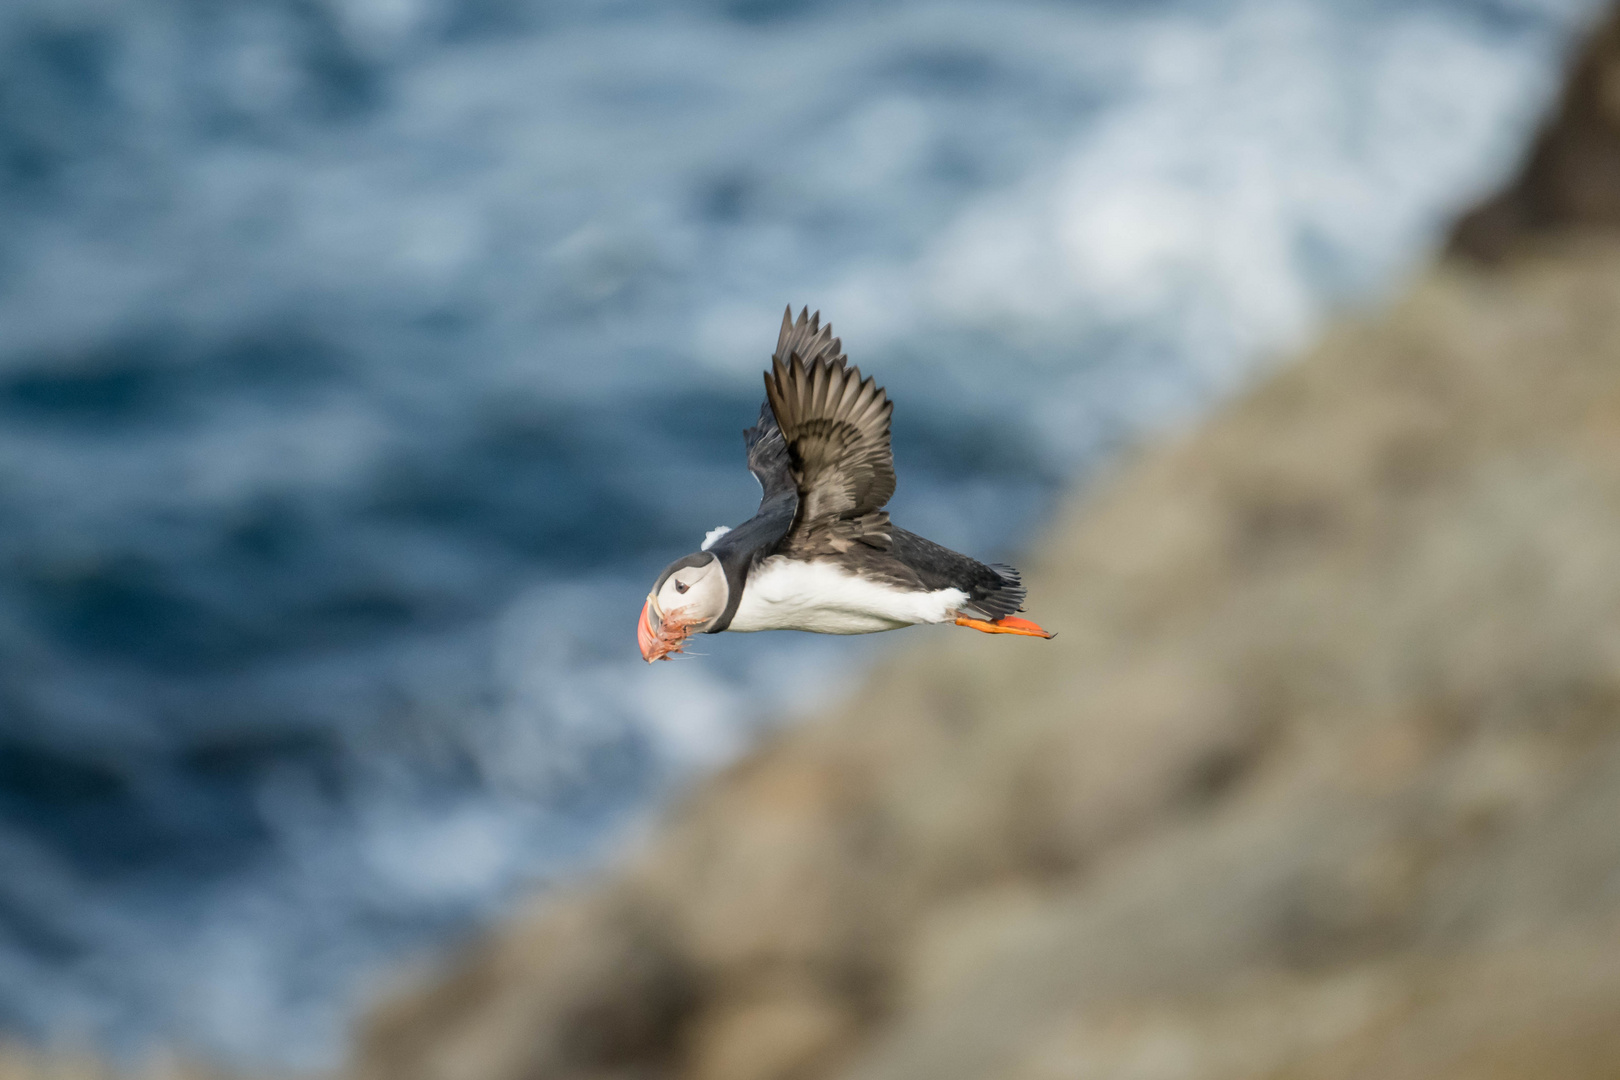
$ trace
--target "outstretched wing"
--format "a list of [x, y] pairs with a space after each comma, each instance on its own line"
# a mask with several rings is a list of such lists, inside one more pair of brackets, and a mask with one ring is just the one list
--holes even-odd
[[[708, 632], [719, 632], [728, 627], [741, 598], [746, 577], [755, 563], [778, 549], [798, 518], [801, 491], [794, 472], [792, 454], [767, 397], [755, 426], [744, 431], [748, 467], [762, 487], [762, 501], [754, 517], [705, 545], [720, 560], [730, 584], [730, 604]], [[842, 369], [846, 361], [839, 340], [832, 336], [830, 325], [821, 325], [819, 312], [812, 316], [805, 308], [795, 322], [789, 306], [785, 313], [773, 362], [787, 363], [791, 358], [810, 356], [816, 363]], [[886, 515], [878, 515], [886, 526]]]
[[773, 357], [772, 369], [765, 377], [767, 400], [786, 446], [792, 478], [798, 490], [799, 506], [789, 543], [802, 547], [818, 540], [842, 549], [850, 540], [885, 548], [889, 543], [887, 515], [880, 512], [896, 488], [890, 441], [892, 404], [873, 378], [863, 379], [858, 368], [850, 368], [827, 327], [820, 332], [828, 341], [810, 361], [796, 351]]
[[[744, 431], [748, 467], [762, 487], [762, 504], [787, 491], [797, 492], [787, 448], [768, 399], [762, 403], [756, 425]], [[773, 360], [786, 364], [795, 353], [809, 362], [824, 362], [842, 367], [847, 361], [839, 339], [832, 336], [831, 324], [821, 325], [819, 311], [812, 316], [806, 307], [795, 322], [790, 305], [786, 308]]]

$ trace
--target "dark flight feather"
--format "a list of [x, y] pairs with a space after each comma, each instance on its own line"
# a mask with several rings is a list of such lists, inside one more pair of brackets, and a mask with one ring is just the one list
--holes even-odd
[[841, 550], [840, 540], [887, 547], [888, 517], [879, 511], [896, 490], [890, 439], [892, 404], [872, 377], [863, 379], [859, 370], [827, 355], [808, 363], [796, 352], [785, 359], [773, 357], [772, 369], [765, 377], [767, 400], [785, 441], [801, 505], [789, 543], [796, 549], [815, 539]]
[[[767, 398], [762, 404], [756, 426], [744, 430], [748, 467], [763, 488], [762, 505], [785, 490], [797, 491], [792, 474], [788, 449]], [[841, 367], [847, 362], [840, 340], [832, 335], [830, 324], [821, 325], [819, 312], [811, 315], [806, 306], [795, 322], [789, 305], [785, 310], [774, 358], [786, 364], [795, 353], [809, 362], [823, 362]]]
[[842, 351], [840, 339], [833, 337], [831, 323], [821, 325], [819, 311], [812, 315], [805, 306], [796, 321], [792, 319], [791, 304], [786, 308], [777, 346], [772, 358], [786, 364], [795, 353], [809, 364], [823, 361], [841, 367], [847, 363], [847, 357]]
[[756, 425], [744, 430], [744, 434], [748, 468], [762, 488], [762, 505], [782, 493], [792, 493], [796, 501], [797, 489], [792, 474], [788, 449], [768, 402], [763, 402]]

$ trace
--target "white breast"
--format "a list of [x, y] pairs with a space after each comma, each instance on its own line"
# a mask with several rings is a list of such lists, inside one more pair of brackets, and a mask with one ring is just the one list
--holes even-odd
[[954, 618], [955, 609], [968, 599], [965, 593], [955, 588], [928, 592], [910, 591], [859, 577], [829, 562], [799, 562], [774, 555], [755, 568], [748, 577], [739, 606], [728, 630], [742, 632], [791, 629], [833, 634], [858, 634], [876, 632], [922, 623], [942, 623]]

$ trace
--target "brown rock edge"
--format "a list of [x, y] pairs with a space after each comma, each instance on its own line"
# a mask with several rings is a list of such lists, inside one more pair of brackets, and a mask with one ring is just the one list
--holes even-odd
[[1620, 8], [1616, 8], [1593, 30], [1575, 57], [1557, 108], [1539, 132], [1515, 182], [1459, 219], [1448, 244], [1450, 254], [1492, 264], [1542, 239], [1577, 230], [1620, 233]]

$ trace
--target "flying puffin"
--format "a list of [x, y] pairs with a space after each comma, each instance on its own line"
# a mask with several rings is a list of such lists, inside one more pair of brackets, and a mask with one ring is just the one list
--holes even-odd
[[639, 648], [648, 663], [679, 653], [690, 634], [790, 629], [835, 634], [865, 634], [917, 624], [950, 622], [987, 633], [1053, 637], [1034, 623], [1014, 617], [1027, 593], [1015, 568], [981, 563], [893, 525], [883, 508], [897, 486], [890, 443], [892, 404], [874, 379], [849, 366], [830, 325], [804, 309], [795, 322], [789, 306], [784, 317], [757, 424], [744, 432], [748, 466], [764, 492], [757, 514], [739, 527], [712, 530], [699, 551], [675, 560], [659, 576], [645, 602], [638, 627]]

